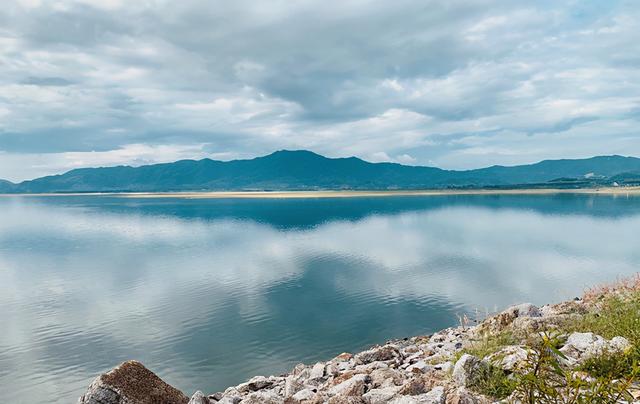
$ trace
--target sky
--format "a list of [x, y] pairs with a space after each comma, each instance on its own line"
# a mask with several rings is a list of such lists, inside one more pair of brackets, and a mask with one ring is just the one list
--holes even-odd
[[331, 157], [355, 156], [371, 161], [388, 161], [453, 169], [475, 168], [496, 164], [513, 165], [557, 158], [577, 158], [609, 154], [640, 156], [640, 11], [637, 1], [399, 0], [392, 1], [230, 0], [8, 0], [0, 10], [0, 178], [17, 181], [88, 166], [135, 165], [205, 157], [223, 160], [258, 157], [280, 149], [307, 149]]

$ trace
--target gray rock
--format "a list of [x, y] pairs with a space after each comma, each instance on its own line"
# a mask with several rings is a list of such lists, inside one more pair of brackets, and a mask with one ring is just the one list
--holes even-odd
[[478, 372], [487, 365], [474, 356], [469, 354], [464, 354], [455, 364], [452, 376], [454, 381], [459, 385], [465, 387], [474, 383], [478, 375]]
[[316, 393], [309, 389], [303, 389], [298, 392], [291, 397], [295, 400], [295, 401], [300, 402], [313, 399], [315, 397]]
[[363, 397], [364, 401], [368, 404], [382, 404], [386, 403], [397, 394], [401, 387], [397, 386], [391, 386], [393, 387], [388, 387], [373, 389], [364, 394]]
[[310, 372], [309, 379], [313, 380], [316, 379], [320, 379], [324, 377], [324, 373], [325, 367], [324, 363], [318, 362], [313, 367]]
[[465, 387], [460, 387], [446, 396], [446, 403], [457, 404], [476, 404], [485, 403], [489, 401], [482, 399], [468, 391]]
[[434, 365], [434, 370], [439, 370], [447, 374], [452, 372], [454, 367], [454, 365], [451, 361], [448, 361]]
[[505, 312], [509, 312], [513, 313], [517, 317], [541, 317], [542, 313], [538, 307], [530, 303], [523, 303], [523, 304], [512, 306], [505, 310]]
[[[256, 376], [251, 379], [245, 384], [247, 389], [250, 391], [256, 391], [271, 387], [273, 385], [273, 381], [263, 376]], [[237, 389], [242, 391], [245, 389]]]
[[418, 402], [416, 398], [416, 396], [412, 396], [402, 395], [404, 396], [399, 396], [394, 398], [387, 402], [390, 404], [417, 404]]
[[607, 340], [600, 336], [593, 333], [576, 333], [571, 334], [568, 338], [565, 344], [560, 350], [567, 358], [565, 361], [569, 365], [573, 366], [593, 357], [603, 354], [621, 352], [631, 347], [629, 341], [622, 337], [615, 337], [611, 340]]
[[358, 373], [370, 373], [375, 370], [378, 369], [387, 368], [390, 366], [386, 363], [377, 361], [379, 362], [372, 362], [367, 364], [355, 366], [354, 370]]
[[485, 360], [489, 363], [506, 371], [514, 372], [522, 367], [529, 355], [529, 350], [526, 349], [520, 346], [507, 346], [486, 357]]
[[400, 352], [397, 346], [393, 345], [385, 345], [380, 347], [376, 347], [360, 353], [355, 356], [356, 364], [366, 364], [378, 361], [385, 361], [392, 360], [401, 356]]
[[215, 401], [219, 401], [223, 398], [224, 394], [225, 393], [219, 392], [217, 392], [208, 396], [209, 399]]
[[94, 380], [85, 394], [78, 399], [79, 404], [154, 404], [160, 402], [168, 404], [187, 404], [190, 400], [183, 393], [166, 383], [140, 363], [135, 361], [127, 361], [110, 371], [101, 375]]
[[244, 404], [284, 404], [284, 399], [272, 391], [264, 390], [263, 391], [259, 391], [248, 394], [241, 402]]
[[242, 400], [242, 398], [238, 396], [225, 396], [215, 404], [237, 404], [241, 402]]
[[207, 397], [200, 391], [196, 391], [191, 398], [188, 404], [210, 404], [208, 397]]
[[445, 404], [446, 396], [444, 388], [445, 387], [439, 386], [426, 393], [418, 395], [412, 396], [400, 396], [396, 397], [389, 401], [390, 404]]
[[339, 374], [340, 372], [340, 370], [337, 364], [333, 362], [329, 362], [325, 367], [325, 371], [328, 376], [335, 376]]
[[432, 365], [428, 365], [424, 360], [421, 360], [411, 365], [406, 368], [406, 371], [411, 373], [415, 372], [419, 372], [423, 373], [430, 369], [434, 369]]
[[620, 336], [616, 336], [609, 341], [609, 350], [615, 352], [623, 352], [632, 347], [631, 343], [625, 338]]
[[366, 388], [365, 385], [371, 380], [369, 376], [370, 375], [358, 374], [345, 381], [339, 384], [332, 387], [327, 391], [330, 396], [362, 396], [365, 392]]
[[378, 388], [395, 386], [399, 386], [403, 385], [407, 378], [405, 373], [394, 369], [388, 368], [383, 368], [381, 369], [376, 369], [370, 373], [371, 384], [374, 388]]
[[290, 397], [294, 395], [298, 392], [303, 389], [303, 384], [301, 380], [299, 380], [296, 376], [291, 375], [286, 377], [285, 382], [284, 393], [285, 397]]
[[410, 364], [417, 362], [415, 361], [419, 361], [424, 355], [424, 353], [420, 351], [419, 351], [417, 352], [416, 352], [407, 357], [406, 356], [405, 362], [412, 363]]
[[426, 393], [421, 396], [422, 397], [419, 402], [423, 404], [445, 404], [446, 396], [445, 391], [443, 386], [439, 386], [434, 388], [430, 392]]

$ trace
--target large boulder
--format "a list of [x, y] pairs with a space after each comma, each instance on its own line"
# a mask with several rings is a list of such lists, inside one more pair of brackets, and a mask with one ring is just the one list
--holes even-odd
[[575, 332], [569, 336], [565, 344], [560, 350], [565, 356], [567, 364], [573, 366], [593, 357], [604, 354], [618, 353], [623, 352], [631, 347], [630, 341], [622, 337], [615, 337], [610, 340], [607, 340], [600, 336], [590, 332], [586, 333]]
[[191, 400], [177, 389], [169, 385], [137, 361], [127, 361], [108, 372], [101, 375], [94, 380], [85, 394], [79, 398], [78, 404], [186, 404]]

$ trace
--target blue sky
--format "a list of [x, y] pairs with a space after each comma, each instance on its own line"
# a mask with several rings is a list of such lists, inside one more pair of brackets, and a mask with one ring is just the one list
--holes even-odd
[[137, 165], [188, 158], [235, 159], [266, 154], [278, 149], [308, 149], [333, 157], [354, 155], [372, 161], [387, 161], [461, 169], [498, 164], [512, 165], [550, 158], [574, 158], [606, 154], [640, 155], [640, 7], [633, 1], [552, 1], [446, 0], [349, 1], [271, 0], [267, 1], [155, 0], [13, 0], [0, 9], [0, 177], [16, 181], [80, 167], [124, 164]]

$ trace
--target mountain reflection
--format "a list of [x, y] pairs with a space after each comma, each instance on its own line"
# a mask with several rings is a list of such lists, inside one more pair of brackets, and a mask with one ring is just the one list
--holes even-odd
[[255, 375], [282, 372], [301, 361], [311, 362], [392, 338], [430, 332], [456, 323], [456, 315], [477, 310], [483, 312], [521, 301], [540, 303], [577, 296], [586, 286], [635, 272], [640, 262], [640, 206], [638, 198], [563, 195], [555, 196], [481, 196], [282, 200], [208, 200], [130, 199], [106, 197], [0, 198], [0, 320], [6, 330], [0, 336], [0, 401], [9, 402], [20, 399], [74, 401], [94, 376], [123, 360], [136, 358], [189, 394], [197, 389], [216, 390]]

